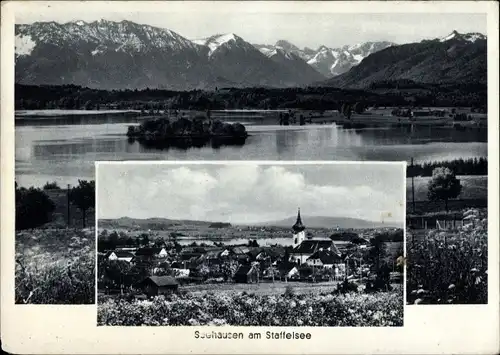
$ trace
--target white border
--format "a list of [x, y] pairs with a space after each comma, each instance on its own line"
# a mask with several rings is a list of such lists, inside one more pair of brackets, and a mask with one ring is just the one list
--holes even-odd
[[[1, 157], [1, 249], [1, 318], [3, 349], [13, 353], [34, 353], [57, 354], [64, 353], [87, 354], [119, 353], [126, 354], [139, 353], [160, 354], [193, 353], [216, 354], [248, 353], [263, 354], [269, 353], [358, 354], [362, 353], [387, 354], [431, 354], [440, 353], [491, 354], [499, 353], [499, 300], [498, 296], [499, 276], [498, 204], [499, 182], [498, 164], [499, 160], [498, 139], [499, 116], [498, 105], [498, 2], [490, 1], [393, 2], [230, 2], [200, 2], [196, 3], [174, 2], [153, 3], [139, 2], [91, 2], [91, 10], [85, 2], [39, 2], [1, 2], [1, 89], [2, 117], [0, 121]], [[434, 13], [487, 13], [488, 37], [488, 143], [489, 177], [488, 181], [489, 241], [488, 261], [489, 265], [489, 304], [474, 306], [410, 306], [405, 308], [405, 327], [396, 329], [378, 328], [356, 328], [314, 329], [312, 341], [210, 341], [195, 341], [190, 330], [150, 327], [119, 329], [95, 328], [95, 306], [46, 306], [14, 305], [14, 221], [13, 217], [14, 197], [14, 82], [14, 11], [46, 11], [49, 4], [49, 11], [61, 12], [71, 8], [75, 13], [89, 11], [101, 12], [160, 11], [168, 10], [186, 14], [195, 11], [218, 13], [237, 10], [243, 12], [272, 12], [399, 13], [417, 12]]]

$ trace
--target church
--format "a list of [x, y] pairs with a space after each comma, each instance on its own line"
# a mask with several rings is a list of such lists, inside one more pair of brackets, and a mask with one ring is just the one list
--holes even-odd
[[289, 261], [301, 265], [307, 262], [308, 259], [316, 253], [321, 251], [329, 251], [339, 256], [341, 255], [340, 251], [338, 250], [333, 241], [329, 238], [315, 238], [310, 235], [306, 236], [305, 229], [306, 229], [302, 221], [299, 208], [296, 221], [292, 227], [293, 237], [293, 248], [290, 254]]

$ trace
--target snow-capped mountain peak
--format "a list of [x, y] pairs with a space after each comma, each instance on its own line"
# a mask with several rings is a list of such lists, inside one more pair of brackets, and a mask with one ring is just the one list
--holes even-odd
[[199, 45], [207, 46], [209, 49], [208, 57], [212, 56], [219, 48], [229, 46], [233, 44], [242, 46], [241, 45], [245, 46], [246, 42], [240, 37], [233, 33], [229, 33], [225, 34], [218, 34], [202, 39], [198, 39], [191, 41]]
[[440, 39], [440, 42], [446, 42], [452, 40], [464, 41], [473, 43], [477, 41], [478, 40], [486, 40], [486, 36], [480, 33], [468, 33], [462, 34], [455, 30], [453, 30], [449, 35]]
[[299, 51], [300, 49], [296, 46], [293, 44], [285, 40], [278, 40], [275, 45], [275, 47], [278, 47], [283, 49], [286, 51]]
[[147, 25], [141, 25], [128, 21], [115, 22], [102, 19], [88, 23], [81, 20], [61, 24], [54, 22], [37, 22], [31, 25], [16, 25], [16, 55], [22, 55], [33, 49], [37, 44], [44, 43], [60, 46], [72, 45], [76, 48], [81, 47], [83, 43], [94, 47], [93, 53], [101, 52], [107, 50], [118, 51], [146, 52], [153, 49], [163, 51], [168, 50], [197, 49], [197, 45], [172, 31]]
[[324, 45], [320, 46], [314, 54], [309, 58], [308, 63], [324, 75], [329, 77], [342, 74], [361, 62], [365, 58], [371, 54], [393, 45], [394, 43], [383, 41], [379, 42], [368, 42], [351, 45], [346, 45], [339, 48], [330, 48]]

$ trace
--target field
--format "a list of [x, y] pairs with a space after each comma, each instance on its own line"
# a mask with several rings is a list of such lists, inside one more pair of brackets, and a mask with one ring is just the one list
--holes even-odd
[[[487, 189], [488, 181], [487, 176], [457, 176], [462, 185], [462, 192], [457, 199], [448, 201], [449, 210], [460, 210], [466, 208], [487, 208]], [[444, 210], [444, 201], [428, 201], [427, 195], [428, 187], [428, 181], [432, 178], [428, 177], [414, 177], [415, 195], [415, 201], [416, 213], [437, 212]], [[407, 178], [407, 189], [406, 193], [407, 203], [407, 212], [413, 212], [412, 199], [412, 191], [411, 178]]]
[[323, 292], [327, 293], [333, 291], [338, 282], [320, 282], [316, 283], [294, 282], [275, 281], [274, 283], [270, 282], [261, 282], [257, 284], [249, 284], [239, 283], [233, 284], [229, 283], [221, 284], [195, 285], [182, 287], [182, 289], [188, 291], [194, 295], [206, 293], [208, 291], [215, 291], [218, 293], [225, 293], [232, 294], [244, 291], [248, 293], [253, 293], [257, 295], [271, 295], [282, 294], [286, 291], [287, 287], [292, 287], [295, 292], [299, 294], [306, 294], [310, 293], [314, 294]]
[[280, 295], [256, 295], [244, 292], [232, 295], [208, 292], [201, 295], [184, 294], [155, 297], [152, 301], [142, 301], [108, 300], [98, 305], [97, 325], [120, 326], [135, 326], [139, 325], [162, 326], [232, 325], [245, 326], [403, 326], [403, 306], [402, 291], [393, 292], [366, 294], [353, 292], [345, 294], [297, 294], [290, 292]]
[[472, 209], [467, 212], [467, 224], [455, 231], [445, 231], [431, 230], [408, 233], [407, 242], [407, 303], [412, 304], [483, 304], [488, 302], [487, 291], [488, 280], [487, 261], [487, 210]]
[[[233, 284], [229, 283], [198, 285], [193, 285], [183, 286], [182, 289], [189, 292], [193, 295], [201, 295], [211, 291], [233, 295], [242, 292], [251, 293], [257, 295], [277, 295], [285, 293], [288, 288], [293, 288], [294, 293], [299, 294], [319, 294], [332, 292], [338, 284], [338, 281], [320, 282], [312, 283], [288, 281], [290, 282], [276, 281], [274, 282], [261, 282], [257, 284], [249, 284], [239, 283]], [[393, 283], [392, 287], [397, 287], [399, 286]]]
[[35, 229], [17, 232], [16, 237], [16, 254], [15, 291], [16, 303], [27, 304], [93, 304], [95, 300], [95, 238], [94, 229], [79, 230], [71, 229]]

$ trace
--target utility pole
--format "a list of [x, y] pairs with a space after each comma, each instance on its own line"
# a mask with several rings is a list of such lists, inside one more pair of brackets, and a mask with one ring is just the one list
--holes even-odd
[[413, 213], [415, 213], [415, 201], [414, 184], [414, 161], [412, 156], [411, 160], [410, 171], [411, 175], [412, 187], [412, 203]]
[[70, 184], [68, 184], [67, 187], [67, 219], [68, 229], [70, 226]]

